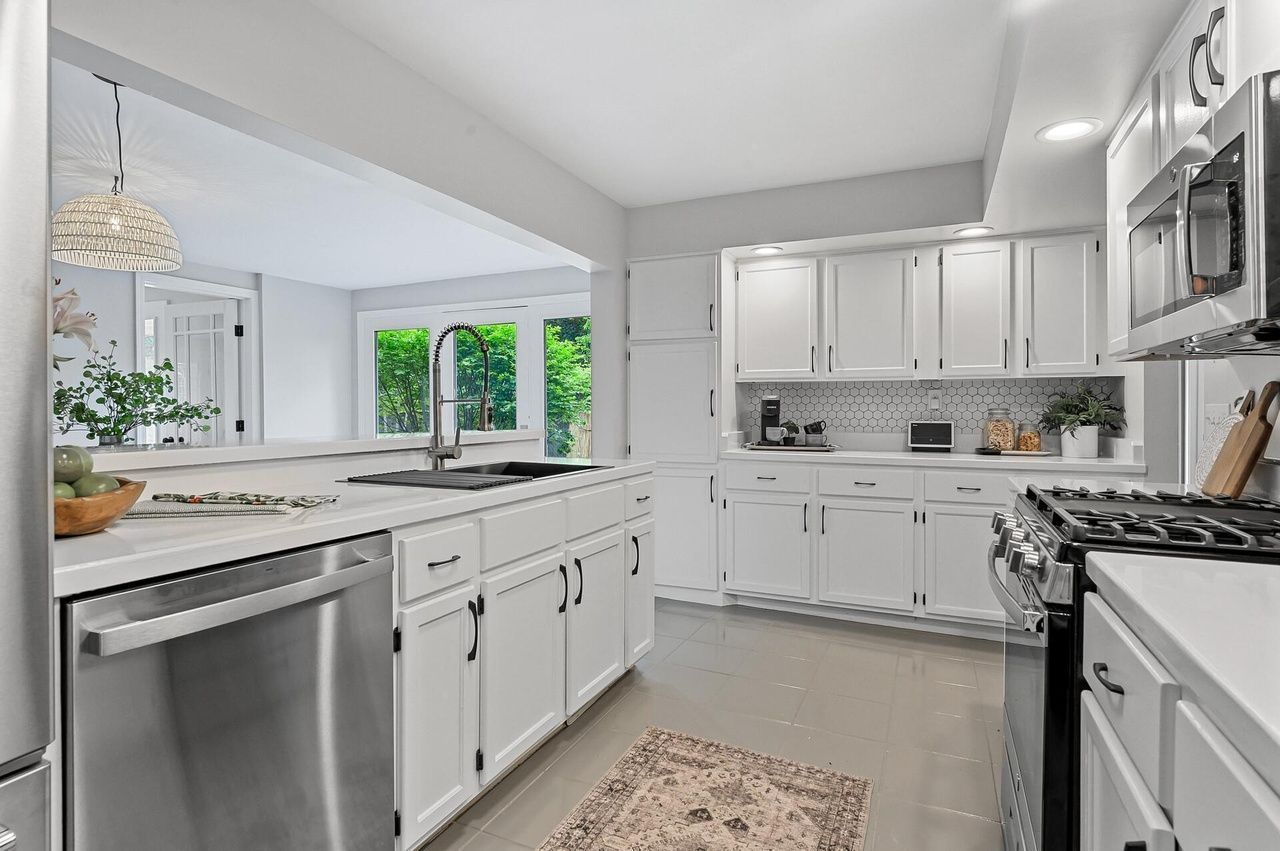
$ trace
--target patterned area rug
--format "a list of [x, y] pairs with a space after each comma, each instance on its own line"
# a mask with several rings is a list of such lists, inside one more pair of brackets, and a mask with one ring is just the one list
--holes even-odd
[[538, 851], [743, 851], [861, 851], [869, 818], [872, 781], [658, 728], [649, 728], [542, 844]]

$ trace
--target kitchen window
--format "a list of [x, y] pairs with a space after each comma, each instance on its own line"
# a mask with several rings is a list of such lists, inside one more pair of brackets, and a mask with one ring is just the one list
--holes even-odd
[[430, 361], [431, 333], [430, 328], [381, 329], [374, 334], [376, 382], [376, 435], [381, 436], [428, 433], [431, 427]]
[[575, 316], [544, 320], [544, 378], [545, 382], [544, 411], [546, 456], [583, 458], [591, 455], [591, 321], [589, 316]]

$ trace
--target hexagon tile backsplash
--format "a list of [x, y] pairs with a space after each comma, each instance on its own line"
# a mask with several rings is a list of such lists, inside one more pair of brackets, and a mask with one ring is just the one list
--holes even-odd
[[[1050, 397], [1056, 392], [1072, 390], [1079, 379], [1065, 378], [1017, 379], [844, 382], [785, 383], [746, 383], [738, 385], [739, 426], [754, 440], [758, 435], [760, 398], [765, 395], [780, 395], [783, 419], [803, 424], [820, 419], [826, 420], [829, 430], [839, 432], [904, 433], [911, 420], [952, 420], [959, 432], [979, 430], [989, 408], [1000, 407], [1009, 408], [1015, 421], [1038, 420]], [[1086, 382], [1120, 400], [1123, 378], [1092, 378]], [[940, 392], [939, 409], [929, 410], [928, 399], [930, 390]]]

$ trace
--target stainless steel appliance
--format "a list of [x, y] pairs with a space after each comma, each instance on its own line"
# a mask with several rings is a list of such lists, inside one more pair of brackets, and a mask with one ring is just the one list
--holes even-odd
[[77, 851], [135, 851], [141, 849], [276, 851], [283, 849], [393, 849], [395, 841], [394, 796], [391, 535], [383, 533], [72, 601], [65, 610], [65, 811], [67, 848]]
[[908, 446], [911, 451], [922, 451], [949, 452], [954, 446], [954, 423], [947, 421], [910, 421], [908, 429]]
[[5, 300], [0, 316], [0, 422], [0, 536], [4, 546], [0, 559], [0, 849], [30, 851], [49, 848], [49, 768], [42, 758], [53, 732], [52, 663], [49, 491], [51, 482], [48, 397], [49, 350], [48, 203], [48, 0], [0, 0], [0, 186], [4, 187], [4, 204], [0, 206], [0, 286]]
[[1151, 358], [1189, 359], [1235, 353], [1280, 353], [1280, 188], [1280, 71], [1251, 77], [1182, 148], [1128, 206], [1130, 281], [1130, 347], [1135, 353]]
[[992, 523], [998, 536], [989, 548], [990, 585], [1008, 615], [1004, 646], [1005, 691], [1004, 728], [1006, 758], [1000, 804], [1007, 851], [1075, 851], [1079, 846], [1079, 694], [1086, 686], [1080, 666], [1083, 642], [1080, 613], [1084, 594], [1094, 588], [1084, 569], [1086, 554], [1093, 550], [1116, 550], [1214, 559], [1280, 561], [1280, 504], [1254, 499], [1231, 500], [1207, 497], [1173, 488], [1143, 492], [1092, 491], [1032, 486], [1015, 500], [1013, 513], [997, 512]]

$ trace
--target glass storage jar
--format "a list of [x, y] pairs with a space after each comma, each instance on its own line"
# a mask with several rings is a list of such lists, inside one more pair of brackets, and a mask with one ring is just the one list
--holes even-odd
[[1015, 426], [1009, 410], [1001, 408], [993, 408], [988, 410], [987, 415], [982, 427], [983, 443], [987, 448], [1005, 451], [1015, 449]]
[[1038, 424], [1030, 421], [1025, 421], [1018, 424], [1017, 439], [1017, 450], [1027, 452], [1042, 452], [1042, 437]]

